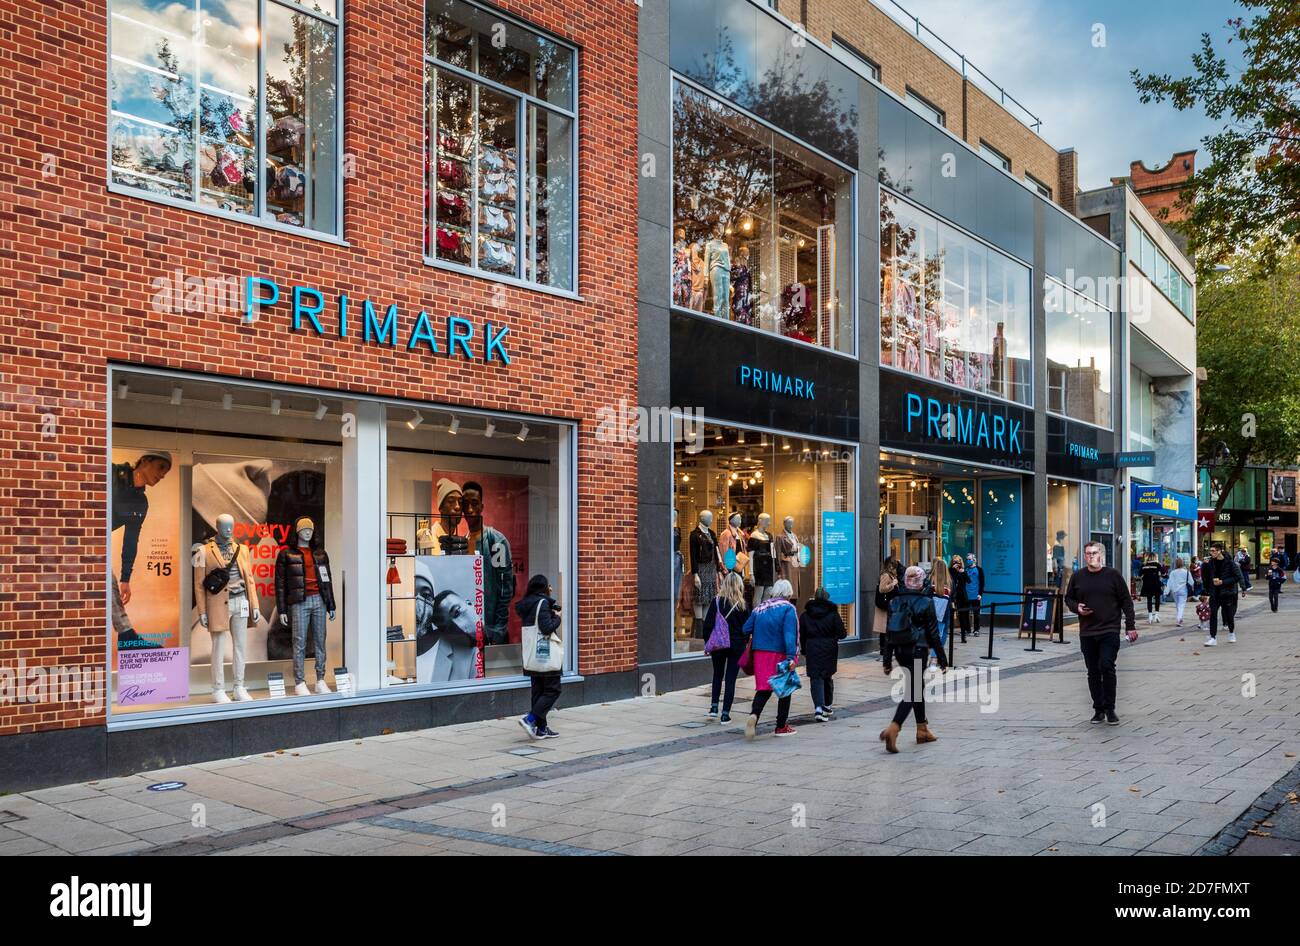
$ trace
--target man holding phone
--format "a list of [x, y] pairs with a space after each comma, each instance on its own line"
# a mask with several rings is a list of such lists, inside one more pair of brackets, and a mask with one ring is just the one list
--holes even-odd
[[1118, 726], [1120, 721], [1115, 712], [1117, 683], [1116, 661], [1120, 647], [1120, 618], [1122, 613], [1130, 640], [1135, 639], [1135, 614], [1131, 595], [1127, 583], [1117, 570], [1105, 564], [1103, 545], [1090, 541], [1084, 548], [1085, 569], [1073, 572], [1064, 597], [1066, 606], [1078, 615], [1080, 643], [1087, 668], [1089, 688], [1094, 707], [1093, 724], [1107, 723]]

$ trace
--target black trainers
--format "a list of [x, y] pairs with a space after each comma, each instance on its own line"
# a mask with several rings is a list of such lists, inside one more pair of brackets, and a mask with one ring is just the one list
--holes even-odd
[[1120, 724], [1120, 720], [1116, 713], [1111, 711], [1106, 714], [1106, 721], [1108, 725], [1117, 726]]
[[707, 714], [709, 718], [717, 717], [719, 713], [719, 707], [717, 703], [712, 703]]
[[544, 727], [538, 730], [538, 734], [539, 738], [546, 739], [558, 738], [559, 734], [548, 727]]
[[1093, 724], [1100, 724], [1106, 721], [1106, 715], [1103, 711], [1097, 710], [1091, 718], [1090, 722]]
[[824, 706], [821, 710], [822, 714], [828, 717], [834, 716], [835, 710], [833, 707], [834, 706]]
[[731, 717], [729, 713], [723, 713], [720, 717], [719, 721], [721, 725], [725, 725], [731, 722]]

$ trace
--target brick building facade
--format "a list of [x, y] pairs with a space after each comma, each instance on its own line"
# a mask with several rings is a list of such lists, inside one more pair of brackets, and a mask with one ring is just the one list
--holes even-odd
[[[573, 45], [576, 64], [576, 284], [564, 292], [434, 266], [425, 255], [425, 4], [419, 0], [342, 0], [341, 233], [308, 235], [106, 187], [117, 153], [110, 145], [110, 11], [150, 14], [147, 0], [45, 4], [0, 0], [3, 82], [0, 88], [0, 215], [0, 329], [3, 475], [0, 481], [0, 666], [104, 666], [113, 600], [108, 518], [110, 430], [119, 413], [133, 421], [133, 439], [176, 440], [180, 422], [147, 423], [178, 404], [208, 421], [219, 417], [216, 391], [226, 390], [225, 414], [271, 429], [284, 422], [280, 404], [305, 403], [294, 439], [308, 443], [312, 397], [325, 420], [376, 417], [381, 428], [421, 410], [431, 421], [467, 407], [467, 426], [486, 427], [477, 454], [532, 425], [559, 431], [549, 453], [560, 470], [550, 501], [573, 516], [552, 557], [559, 565], [551, 578], [572, 634], [570, 701], [631, 694], [636, 658], [636, 541], [611, 554], [611, 534], [636, 535], [636, 443], [596, 442], [601, 409], [636, 396], [636, 6], [581, 0], [508, 0], [482, 14], [522, 37], [524, 26]], [[519, 711], [529, 692], [516, 664], [504, 686], [464, 686], [453, 696], [399, 694], [391, 687], [326, 707], [286, 704], [251, 721], [222, 706], [198, 725], [170, 727], [165, 713], [148, 726], [115, 731], [116, 712], [40, 697], [0, 703], [0, 768], [28, 786], [234, 754], [295, 740], [309, 742]], [[348, 643], [364, 652], [352, 676], [381, 678], [379, 614], [357, 612], [383, 593], [362, 585], [388, 565], [382, 507], [363, 483], [345, 482], [332, 542], [352, 530], [366, 538], [347, 555], [358, 569], [338, 606]], [[160, 293], [198, 279], [282, 296], [248, 318], [233, 305], [216, 312], [159, 304]], [[327, 302], [320, 330], [294, 316], [289, 291], [310, 286]], [[328, 475], [345, 480], [377, 462], [347, 443], [320, 448], [343, 459]], [[368, 337], [391, 303], [397, 305], [396, 341]], [[133, 401], [141, 385], [176, 391], [172, 400]], [[340, 294], [354, 304], [346, 338], [335, 322]], [[373, 431], [368, 447], [389, 443], [406, 424]], [[375, 326], [364, 325], [362, 300], [374, 300]], [[431, 319], [432, 343], [419, 332], [422, 311]], [[493, 441], [491, 412], [501, 412], [503, 432]], [[466, 326], [473, 328], [467, 344], [447, 337]], [[510, 331], [495, 351], [489, 341], [504, 325]], [[215, 393], [190, 409], [193, 391]], [[450, 456], [445, 436], [432, 455]], [[517, 575], [517, 600], [529, 578]]]

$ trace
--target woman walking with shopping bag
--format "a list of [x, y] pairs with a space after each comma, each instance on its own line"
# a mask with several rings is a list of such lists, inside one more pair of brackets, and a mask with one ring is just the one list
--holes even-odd
[[523, 625], [521, 640], [524, 672], [531, 679], [531, 711], [518, 721], [526, 732], [535, 739], [555, 738], [559, 735], [548, 727], [548, 715], [561, 694], [561, 675], [563, 666], [564, 646], [561, 634], [561, 607], [553, 598], [549, 580], [539, 573], [530, 579], [525, 595], [515, 606]]
[[748, 641], [744, 628], [750, 612], [745, 603], [744, 581], [740, 574], [733, 571], [723, 581], [719, 597], [713, 600], [705, 617], [705, 627], [710, 634], [705, 649], [712, 659], [713, 671], [709, 717], [719, 717], [719, 697], [722, 696], [720, 723], [724, 725], [731, 721], [730, 713], [734, 699], [736, 678], [739, 670], [739, 662]]
[[[782, 578], [773, 585], [770, 598], [753, 610], [742, 630], [750, 636], [748, 657], [749, 670], [755, 677], [755, 695], [750, 716], [746, 719], [745, 738], [752, 741], [762, 712], [773, 693], [772, 677], [793, 670], [798, 655], [798, 616], [795, 606], [789, 599], [794, 592], [789, 581]], [[793, 735], [796, 731], [787, 724], [792, 696], [779, 694], [775, 735], [780, 736]], [[742, 670], [747, 661], [742, 658]]]

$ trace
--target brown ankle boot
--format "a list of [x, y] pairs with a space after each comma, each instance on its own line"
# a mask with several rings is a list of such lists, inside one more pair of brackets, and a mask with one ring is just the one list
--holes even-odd
[[917, 744], [923, 744], [937, 741], [937, 737], [930, 730], [927, 723], [918, 723], [917, 726], [916, 738]]
[[898, 752], [897, 741], [901, 728], [899, 724], [891, 721], [888, 725], [879, 735], [879, 739], [885, 743], [886, 752], [895, 754]]

